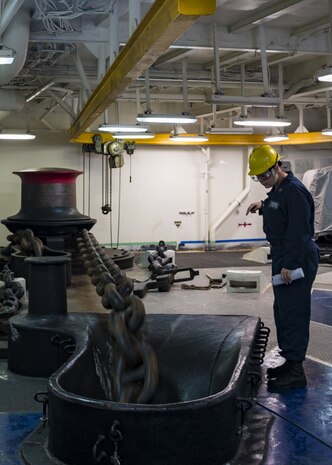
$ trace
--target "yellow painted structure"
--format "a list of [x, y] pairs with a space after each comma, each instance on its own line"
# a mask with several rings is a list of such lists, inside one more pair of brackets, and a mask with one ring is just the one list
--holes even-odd
[[[169, 133], [165, 134], [156, 134], [156, 138], [135, 141], [137, 145], [156, 145], [173, 147], [180, 146], [223, 146], [234, 146], [257, 145], [265, 144], [264, 139], [265, 136], [256, 134], [252, 135], [221, 135], [211, 134], [207, 135], [208, 141], [199, 143], [195, 142], [174, 142], [169, 139], [170, 135]], [[289, 145], [314, 144], [332, 142], [332, 136], [325, 136], [320, 133], [322, 132], [308, 132], [304, 133], [298, 133], [288, 134], [289, 139], [281, 142], [269, 143], [269, 145]], [[89, 133], [85, 132], [70, 141], [73, 142], [83, 144], [92, 144], [93, 142], [92, 138], [97, 133]], [[104, 143], [113, 140], [111, 134], [103, 133], [99, 133], [102, 137]]]

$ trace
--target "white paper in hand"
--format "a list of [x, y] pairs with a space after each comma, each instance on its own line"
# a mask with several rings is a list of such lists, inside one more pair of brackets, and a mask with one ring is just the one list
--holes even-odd
[[[299, 279], [304, 277], [304, 273], [302, 268], [298, 268], [294, 270], [291, 270], [291, 275], [292, 281]], [[281, 278], [281, 275], [279, 274], [272, 276], [272, 282], [273, 286], [277, 286], [280, 285], [285, 284]]]

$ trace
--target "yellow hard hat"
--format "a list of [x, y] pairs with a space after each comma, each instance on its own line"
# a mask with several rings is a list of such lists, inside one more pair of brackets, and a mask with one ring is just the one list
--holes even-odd
[[272, 146], [268, 145], [262, 145], [253, 149], [249, 157], [249, 175], [252, 176], [261, 174], [273, 167], [280, 159], [280, 156], [277, 152]]

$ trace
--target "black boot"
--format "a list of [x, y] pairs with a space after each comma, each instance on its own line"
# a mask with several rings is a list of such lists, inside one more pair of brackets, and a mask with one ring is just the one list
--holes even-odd
[[289, 364], [289, 361], [286, 360], [283, 364], [274, 368], [267, 368], [266, 372], [267, 378], [274, 378], [282, 374], [283, 373], [287, 372]]
[[270, 379], [267, 384], [268, 389], [273, 390], [285, 389], [302, 388], [306, 387], [307, 383], [306, 377], [303, 369], [302, 362], [298, 362], [288, 361], [288, 365], [287, 370], [279, 375], [277, 375], [275, 379]]

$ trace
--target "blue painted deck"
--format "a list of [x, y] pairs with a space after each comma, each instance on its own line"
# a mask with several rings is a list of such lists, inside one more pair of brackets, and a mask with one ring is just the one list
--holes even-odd
[[[296, 389], [281, 393], [272, 393], [267, 391], [264, 384], [261, 388], [255, 404], [252, 410], [257, 414], [262, 413], [269, 416], [268, 433], [265, 437], [265, 450], [264, 465], [332, 465], [332, 367], [306, 359], [305, 368], [309, 386], [305, 389]], [[40, 422], [41, 413], [1, 413], [0, 418], [0, 465], [23, 465], [20, 456], [20, 445], [22, 441]], [[315, 290], [312, 295], [313, 309], [312, 319], [321, 323], [332, 325], [332, 292]], [[275, 364], [277, 353], [270, 353], [265, 360], [265, 365]], [[253, 441], [253, 437], [249, 437], [247, 443]], [[251, 465], [242, 462], [237, 465]]]
[[20, 457], [20, 445], [23, 440], [40, 422], [41, 415], [37, 413], [27, 413], [21, 414], [17, 413], [0, 413], [0, 465], [20, 465], [23, 463]]

